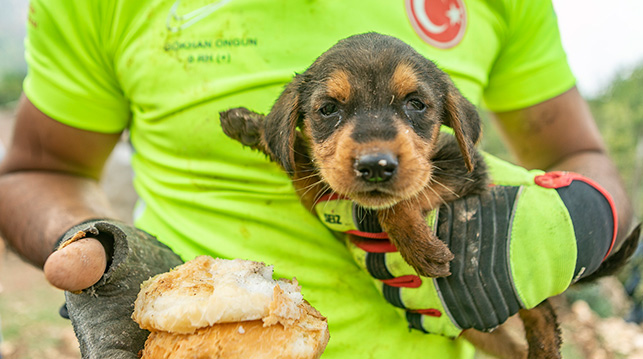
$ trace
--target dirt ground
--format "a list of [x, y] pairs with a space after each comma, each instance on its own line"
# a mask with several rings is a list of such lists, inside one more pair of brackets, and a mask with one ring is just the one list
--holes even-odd
[[[80, 359], [77, 342], [69, 321], [58, 317], [58, 309], [64, 300], [62, 292], [49, 286], [39, 270], [22, 261], [10, 250], [4, 247], [0, 240], [0, 316], [2, 335], [0, 346], [0, 358], [7, 359]], [[567, 295], [554, 298], [563, 334], [563, 357], [569, 359], [619, 359], [624, 358], [643, 359], [643, 330], [640, 326], [625, 322], [622, 318], [630, 306], [619, 281], [613, 278], [606, 278], [591, 286], [582, 288], [572, 288]], [[128, 165], [129, 148], [124, 140], [117, 148], [110, 160], [106, 172], [106, 179], [103, 184], [121, 218], [125, 220], [129, 218], [136, 197], [131, 186], [131, 171]], [[0, 110], [0, 145], [7, 143], [12, 125], [12, 111]], [[477, 355], [478, 359], [486, 359], [485, 355]]]

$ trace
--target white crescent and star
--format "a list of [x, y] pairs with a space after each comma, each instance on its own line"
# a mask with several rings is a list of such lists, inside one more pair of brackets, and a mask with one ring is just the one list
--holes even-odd
[[445, 31], [451, 26], [461, 23], [462, 19], [462, 10], [454, 3], [449, 4], [449, 9], [445, 12], [446, 16], [449, 20], [449, 24], [445, 23], [440, 25], [436, 24], [429, 18], [425, 0], [413, 0], [413, 8], [415, 9], [416, 19], [421, 26], [431, 33], [435, 34], [439, 34]]
[[438, 25], [432, 22], [428, 15], [425, 5], [425, 0], [413, 0], [413, 8], [415, 9], [416, 19], [420, 25], [426, 29], [429, 32], [436, 34], [442, 33], [448, 28], [447, 24]]
[[466, 26], [466, 11], [465, 6], [462, 0], [406, 0], [407, 13], [413, 27], [418, 35], [426, 42], [439, 48], [449, 48], [457, 45], [462, 39]]

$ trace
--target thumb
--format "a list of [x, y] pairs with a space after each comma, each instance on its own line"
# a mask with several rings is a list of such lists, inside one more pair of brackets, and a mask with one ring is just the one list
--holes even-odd
[[96, 239], [88, 237], [73, 242], [52, 253], [47, 259], [44, 265], [44, 274], [49, 283], [60, 289], [72, 292], [77, 292], [87, 288], [99, 281], [105, 271], [107, 262], [105, 250], [102, 244]]

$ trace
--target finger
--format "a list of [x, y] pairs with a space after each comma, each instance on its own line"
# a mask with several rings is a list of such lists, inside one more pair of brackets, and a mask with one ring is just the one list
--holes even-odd
[[87, 288], [99, 281], [105, 271], [107, 262], [106, 255], [103, 245], [97, 240], [93, 238], [83, 238], [72, 243], [51, 254], [45, 263], [44, 268], [44, 273], [47, 280], [55, 287], [72, 292], [76, 292]]

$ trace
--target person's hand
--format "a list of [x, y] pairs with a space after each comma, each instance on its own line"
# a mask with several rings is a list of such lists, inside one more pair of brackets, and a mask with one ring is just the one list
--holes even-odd
[[44, 268], [47, 279], [54, 285], [65, 290], [66, 306], [80, 345], [82, 358], [95, 359], [133, 359], [138, 358], [138, 352], [143, 348], [149, 332], [141, 329], [131, 318], [134, 307], [134, 303], [142, 282], [157, 274], [165, 272], [182, 263], [181, 259], [167, 247], [147, 233], [120, 222], [99, 220], [85, 223], [74, 227], [66, 233], [58, 250], [49, 257]]
[[432, 212], [427, 220], [441, 240], [447, 244], [455, 257], [451, 264], [451, 275], [443, 278], [429, 278], [418, 276], [386, 239], [386, 233], [381, 233], [374, 212], [362, 209], [346, 199], [329, 198], [315, 207], [319, 216], [332, 230], [350, 233], [348, 247], [359, 265], [374, 278], [385, 299], [400, 310], [407, 320], [410, 328], [454, 338], [467, 328], [488, 331], [498, 326], [522, 308], [533, 308], [547, 298], [561, 293], [572, 283], [594, 272], [609, 252], [615, 236], [616, 220], [609, 196], [590, 180], [574, 174], [530, 172], [487, 155], [486, 160], [495, 184], [482, 194], [466, 197], [447, 204]]

